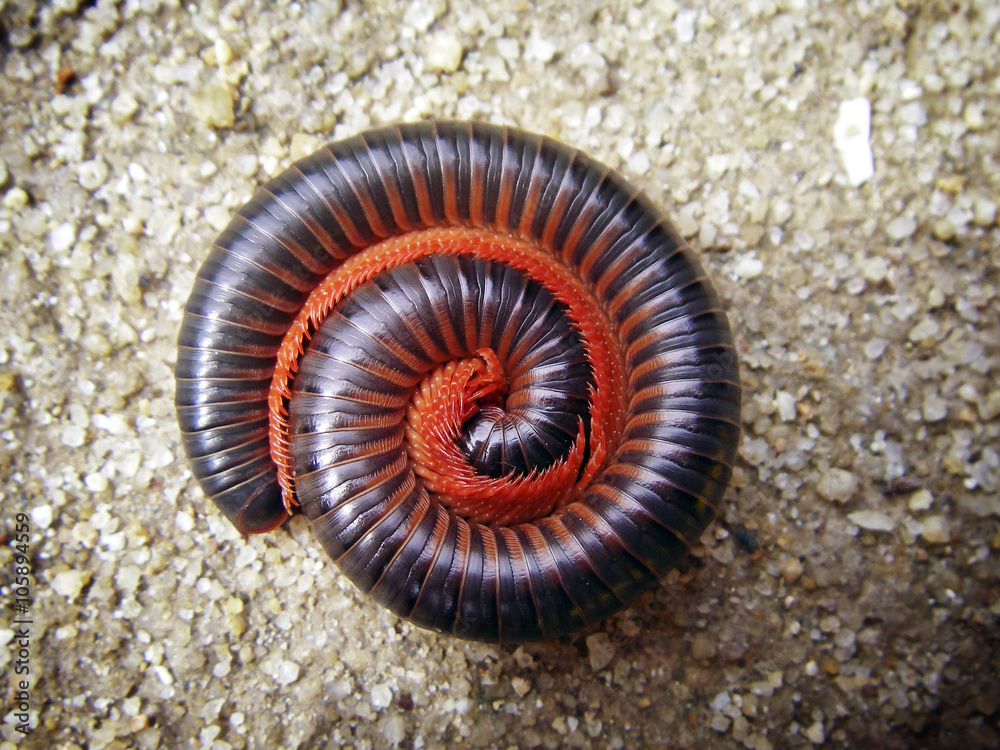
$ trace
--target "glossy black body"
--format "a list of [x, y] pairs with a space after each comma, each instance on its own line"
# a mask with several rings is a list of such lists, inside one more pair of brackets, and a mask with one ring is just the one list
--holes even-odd
[[[215, 244], [185, 309], [177, 368], [177, 405], [185, 449], [206, 494], [245, 532], [269, 528], [284, 517], [267, 439], [267, 394], [278, 345], [310, 290], [345, 257], [385, 238], [436, 225], [481, 227], [529, 240], [567, 262], [591, 288], [617, 328], [626, 354], [628, 419], [617, 451], [581, 499], [533, 523], [498, 529], [460, 518], [426, 493], [399, 444], [404, 406], [423, 371], [461, 353], [433, 328], [445, 320], [463, 346], [483, 345], [482, 332], [466, 330], [499, 306], [545, 346], [558, 337], [571, 348], [548, 372], [558, 383], [518, 402], [537, 429], [520, 450], [500, 413], [466, 427], [465, 448], [486, 473], [523, 472], [529, 463], [557, 461], [569, 445], [563, 435], [577, 423], [591, 374], [559, 306], [522, 276], [473, 259], [432, 257], [360, 287], [320, 326], [294, 384], [292, 453], [299, 501], [320, 542], [357, 585], [400, 616], [432, 629], [486, 642], [537, 640], [569, 633], [627, 606], [673, 567], [709, 524], [728, 484], [739, 437], [740, 393], [738, 367], [726, 316], [697, 259], [646, 197], [604, 166], [550, 139], [481, 123], [431, 122], [380, 129], [326, 147], [270, 181], [243, 207]], [[390, 353], [389, 340], [418, 343], [410, 360]], [[504, 303], [498, 281], [506, 278], [522, 287]], [[522, 315], [533, 308], [547, 322], [533, 327]], [[548, 404], [556, 410], [535, 422], [531, 415]], [[372, 403], [387, 403], [383, 417], [373, 418]]]

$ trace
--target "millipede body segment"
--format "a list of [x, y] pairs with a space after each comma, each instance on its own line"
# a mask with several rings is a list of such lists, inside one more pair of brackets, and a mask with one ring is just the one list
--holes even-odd
[[389, 609], [423, 627], [481, 641], [527, 641], [558, 637], [612, 615], [658, 582], [696, 542], [713, 517], [728, 483], [739, 437], [740, 391], [738, 368], [726, 315], [699, 262], [658, 210], [620, 176], [585, 155], [548, 138], [483, 123], [427, 122], [379, 129], [327, 146], [266, 183], [223, 231], [198, 274], [179, 336], [176, 399], [183, 443], [200, 486], [243, 534], [266, 532], [301, 511], [324, 548], [356, 585]]

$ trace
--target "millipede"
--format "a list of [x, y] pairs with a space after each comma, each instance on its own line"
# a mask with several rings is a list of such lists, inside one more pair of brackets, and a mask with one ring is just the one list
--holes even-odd
[[697, 542], [722, 503], [738, 445], [741, 393], [738, 364], [725, 310], [696, 256], [647, 197], [610, 168], [552, 138], [480, 122], [430, 121], [376, 129], [327, 145], [264, 184], [221, 232], [197, 276], [182, 319], [176, 370], [176, 405], [184, 449], [203, 491], [244, 536], [273, 530], [294, 513], [303, 513], [320, 544], [355, 585], [394, 613], [424, 628], [485, 642], [539, 641], [573, 633], [626, 607], [661, 580]]

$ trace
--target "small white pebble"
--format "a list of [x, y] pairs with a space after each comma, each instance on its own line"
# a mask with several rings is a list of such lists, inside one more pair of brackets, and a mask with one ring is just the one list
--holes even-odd
[[390, 687], [386, 683], [381, 683], [372, 688], [370, 695], [372, 707], [377, 711], [388, 707], [392, 701], [392, 692]]
[[901, 216], [893, 219], [886, 225], [886, 233], [892, 239], [898, 241], [912, 236], [916, 230], [917, 226], [917, 222], [915, 218], [911, 216]]
[[712, 720], [710, 724], [710, 728], [721, 734], [727, 733], [732, 723], [730, 718], [718, 713]]
[[149, 174], [145, 167], [136, 162], [130, 162], [127, 168], [127, 171], [130, 177], [134, 182], [141, 183], [146, 183], [149, 179]]
[[728, 691], [722, 691], [715, 696], [710, 704], [710, 706], [713, 710], [718, 712], [723, 710], [727, 707], [732, 704], [732, 699]]
[[963, 119], [970, 130], [978, 131], [983, 129], [986, 123], [985, 110], [985, 102], [979, 101], [966, 105], [963, 115]]
[[928, 489], [920, 489], [911, 495], [908, 501], [908, 507], [913, 512], [920, 512], [925, 511], [931, 508], [933, 504], [933, 495]]
[[75, 448], [81, 446], [85, 443], [86, 431], [79, 426], [70, 424], [63, 427], [60, 433], [60, 440], [64, 446]]
[[812, 744], [821, 745], [825, 742], [825, 734], [823, 724], [821, 721], [816, 721], [805, 730], [805, 736]]
[[28, 193], [20, 187], [14, 186], [4, 195], [3, 202], [4, 207], [12, 211], [17, 211], [27, 206], [30, 200]]
[[695, 39], [695, 25], [696, 11], [686, 9], [679, 11], [674, 19], [674, 31], [678, 42], [682, 44], [689, 44]]
[[141, 707], [141, 699], [137, 696], [134, 696], [127, 698], [123, 701], [122, 710], [123, 714], [130, 717], [139, 715]]
[[929, 395], [924, 400], [922, 411], [924, 421], [930, 423], [941, 421], [946, 417], [948, 412], [946, 400], [936, 395]]
[[190, 533], [194, 528], [195, 524], [193, 516], [190, 512], [179, 511], [175, 517], [175, 526], [180, 533]]
[[243, 568], [248, 566], [257, 559], [258, 554], [255, 548], [249, 544], [245, 544], [240, 550], [234, 563], [234, 567], [237, 569]]
[[225, 82], [213, 81], [204, 86], [191, 100], [190, 111], [206, 125], [219, 128], [231, 128], [235, 122], [234, 105], [234, 92]]
[[212, 205], [205, 208], [204, 213], [205, 218], [209, 225], [216, 231], [221, 232], [229, 222], [231, 218], [231, 212], [224, 207], [219, 205]]
[[221, 67], [226, 65], [233, 61], [233, 53], [230, 45], [223, 38], [218, 38], [214, 41], [213, 50], [217, 65]]
[[76, 239], [76, 228], [71, 224], [67, 223], [63, 223], [51, 231], [49, 235], [49, 243], [52, 250], [58, 253], [62, 253], [68, 250], [72, 247]]
[[531, 683], [520, 677], [515, 677], [511, 679], [511, 684], [512, 688], [517, 695], [522, 698], [531, 690]]
[[920, 535], [923, 540], [931, 544], [944, 544], [950, 542], [950, 528], [946, 518], [942, 515], [932, 515], [922, 520], [922, 524], [923, 528]]
[[592, 670], [596, 672], [606, 667], [613, 660], [615, 653], [615, 647], [606, 633], [596, 633], [587, 637], [586, 642], [589, 660]]
[[908, 339], [915, 343], [919, 343], [932, 340], [936, 338], [940, 331], [940, 326], [934, 319], [929, 317], [923, 319], [919, 322], [908, 332]]
[[120, 125], [131, 119], [138, 110], [139, 106], [138, 101], [131, 94], [126, 92], [119, 95], [112, 101], [110, 110], [112, 118], [115, 123]]
[[277, 673], [274, 680], [280, 685], [289, 685], [297, 681], [300, 673], [300, 667], [297, 663], [287, 660], [282, 660], [278, 665]]
[[398, 746], [405, 738], [405, 725], [402, 716], [394, 713], [386, 715], [380, 723], [380, 727], [383, 735], [389, 746]]
[[85, 475], [84, 480], [84, 485], [92, 492], [97, 493], [102, 492], [108, 488], [108, 480], [104, 475], [96, 472]]
[[125, 415], [119, 413], [115, 413], [108, 415], [101, 413], [97, 413], [93, 415], [92, 422], [95, 428], [103, 430], [113, 435], [120, 436], [125, 434], [130, 430]]
[[864, 278], [871, 283], [877, 284], [881, 282], [886, 278], [889, 268], [887, 263], [884, 258], [878, 256], [864, 259], [861, 263], [861, 271]]
[[868, 530], [888, 532], [893, 530], [896, 524], [894, 520], [884, 512], [878, 511], [864, 510], [866, 511], [858, 511], [848, 514], [848, 519], [853, 523], [861, 528]]
[[289, 146], [289, 155], [291, 159], [298, 160], [310, 155], [318, 149], [322, 144], [322, 139], [313, 134], [303, 133], [296, 133], [292, 135]]
[[819, 494], [826, 499], [844, 503], [858, 491], [859, 481], [856, 475], [848, 471], [838, 468], [832, 468], [822, 476], [818, 484]]
[[981, 197], [975, 200], [973, 206], [973, 220], [976, 225], [982, 227], [987, 227], [991, 226], [995, 223], [997, 214], [997, 203], [987, 198]]
[[627, 168], [630, 174], [636, 176], [644, 175], [650, 167], [650, 160], [644, 151], [639, 151], [630, 156], [627, 161]]
[[134, 593], [138, 586], [142, 575], [141, 569], [137, 566], [133, 565], [126, 565], [119, 568], [115, 575], [115, 580], [118, 588], [127, 594]]
[[421, 34], [427, 30], [447, 9], [447, 5], [443, 2], [434, 2], [430, 0], [412, 0], [403, 15], [403, 22]]
[[745, 279], [751, 279], [760, 276], [763, 271], [764, 267], [763, 261], [753, 256], [742, 256], [736, 262], [733, 268], [733, 272], [739, 277]]
[[556, 50], [556, 46], [549, 40], [537, 37], [530, 37], [525, 44], [524, 56], [528, 59], [536, 60], [542, 63], [548, 63], [554, 57]]
[[681, 211], [676, 218], [676, 226], [678, 231], [682, 237], [689, 238], [697, 234], [699, 230], [699, 225], [691, 213], [686, 211]]
[[167, 668], [162, 665], [156, 665], [151, 668], [153, 673], [154, 673], [161, 683], [168, 686], [173, 684], [174, 680], [173, 676]]
[[864, 350], [865, 356], [870, 360], [876, 360], [880, 358], [888, 347], [889, 341], [883, 338], [875, 337], [865, 343]]
[[870, 133], [871, 105], [866, 98], [860, 97], [841, 102], [833, 132], [834, 144], [840, 155], [850, 184], [855, 187], [862, 184], [874, 175], [874, 161], [869, 141]]
[[78, 635], [79, 631], [74, 624], [62, 626], [56, 629], [55, 633], [57, 640], [61, 641], [74, 639]]
[[789, 422], [794, 421], [797, 415], [796, 404], [794, 396], [787, 391], [781, 390], [776, 393], [775, 403], [779, 416], [783, 422]]
[[80, 594], [86, 582], [84, 576], [80, 571], [73, 570], [69, 570], [58, 573], [54, 576], [51, 582], [52, 590], [61, 596], [66, 597], [69, 602], [73, 602]]
[[106, 182], [108, 175], [108, 166], [100, 157], [95, 159], [82, 162], [79, 166], [78, 171], [78, 181], [81, 186], [88, 190], [94, 190], [101, 186]]
[[36, 529], [45, 529], [49, 528], [53, 520], [53, 510], [51, 505], [40, 505], [33, 508], [29, 511], [33, 524]]

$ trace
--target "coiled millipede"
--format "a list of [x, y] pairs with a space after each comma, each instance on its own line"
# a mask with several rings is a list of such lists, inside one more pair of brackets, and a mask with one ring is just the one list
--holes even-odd
[[739, 434], [741, 385], [727, 317], [696, 257], [645, 196], [600, 162], [547, 138], [480, 122], [426, 122], [378, 129], [328, 145], [268, 182], [234, 216], [201, 268], [184, 312], [176, 371], [176, 401], [184, 447], [203, 490], [244, 535], [272, 530], [294, 512], [302, 512], [325, 549], [355, 584], [393, 612], [423, 627], [481, 641], [530, 641], [557, 637], [603, 619], [628, 605], [675, 566], [711, 521], [729, 480]]

